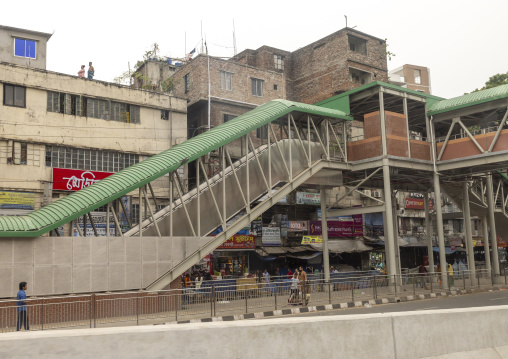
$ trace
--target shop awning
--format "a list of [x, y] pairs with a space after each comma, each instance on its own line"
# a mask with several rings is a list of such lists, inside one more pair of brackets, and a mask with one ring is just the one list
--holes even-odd
[[[354, 253], [372, 250], [373, 248], [369, 246], [365, 245], [362, 239], [350, 239], [348, 240], [330, 240], [328, 244], [329, 251], [333, 253]], [[311, 244], [310, 247], [318, 251], [322, 252], [322, 244]]]
[[293, 255], [290, 254], [286, 257], [293, 258], [307, 260], [314, 258], [318, 256], [322, 255], [322, 252], [316, 252], [311, 254]]
[[263, 246], [262, 249], [268, 254], [285, 254], [286, 252], [287, 251], [283, 249], [283, 247], [276, 246], [272, 247], [267, 246]]
[[[398, 237], [398, 242], [399, 246], [404, 246], [408, 244], [408, 242], [402, 238], [400, 237]], [[384, 242], [385, 241], [384, 236], [379, 236], [379, 239]]]
[[287, 252], [291, 253], [295, 253], [304, 252], [309, 250], [311, 249], [307, 246], [297, 246], [295, 247], [284, 247]]

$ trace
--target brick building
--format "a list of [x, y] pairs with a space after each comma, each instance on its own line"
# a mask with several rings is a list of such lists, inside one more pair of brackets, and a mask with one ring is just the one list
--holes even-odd
[[[255, 107], [274, 99], [286, 99], [306, 103], [314, 103], [373, 81], [388, 81], [386, 41], [350, 28], [345, 28], [292, 52], [282, 50], [267, 46], [262, 46], [256, 50], [248, 49], [229, 59], [224, 59], [203, 55], [199, 55], [176, 72], [174, 76], [175, 88], [174, 92], [176, 96], [186, 98], [188, 102], [188, 121], [189, 139], [210, 127], [214, 127], [250, 110]], [[259, 130], [255, 140], [261, 140], [266, 134]], [[240, 155], [240, 145], [233, 153], [236, 157]], [[210, 109], [208, 109], [208, 99], [210, 95]]]
[[393, 70], [389, 71], [390, 83], [413, 90], [426, 93], [431, 94], [431, 90], [430, 69], [426, 67], [414, 65], [406, 64], [402, 66]]

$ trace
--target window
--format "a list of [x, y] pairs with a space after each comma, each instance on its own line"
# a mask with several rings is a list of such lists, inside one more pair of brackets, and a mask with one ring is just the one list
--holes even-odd
[[274, 55], [274, 61], [275, 69], [280, 70], [284, 70], [284, 56], [282, 55]]
[[228, 114], [224, 114], [224, 123], [225, 123], [237, 117], [238, 116]]
[[110, 120], [110, 102], [108, 101], [96, 99], [88, 98], [86, 99], [87, 105], [87, 117]]
[[260, 139], [267, 139], [268, 137], [268, 128], [266, 125], [258, 128], [257, 127], [256, 133], [256, 137]]
[[273, 88], [276, 92], [278, 89], [278, 85], [276, 84], [274, 84]]
[[110, 172], [116, 172], [128, 167], [139, 162], [139, 155], [117, 152], [96, 150], [73, 148], [58, 146], [46, 146], [46, 166], [51, 167]]
[[62, 113], [72, 115], [81, 115], [82, 111], [81, 96], [55, 92], [47, 91], [47, 111], [50, 112]]
[[27, 88], [13, 85], [4, 84], [4, 96], [3, 100], [5, 106], [23, 107], [22, 108], [26, 107], [26, 89]]
[[367, 72], [360, 70], [352, 68], [349, 68], [350, 76], [350, 81], [354, 83], [355, 84], [363, 85], [371, 82], [371, 74]]
[[15, 38], [14, 41], [14, 52], [15, 56], [35, 59], [36, 57], [36, 46], [35, 41], [32, 40]]
[[222, 90], [232, 91], [233, 75], [234, 74], [224, 71], [220, 71], [220, 79], [221, 83], [220, 85]]
[[262, 97], [263, 95], [263, 80], [260, 79], [252, 78], [252, 95]]
[[161, 119], [164, 120], [169, 120], [169, 110], [161, 110]]
[[11, 151], [10, 155], [12, 156], [7, 157], [7, 163], [9, 164], [22, 165], [27, 165], [27, 143], [17, 142], [12, 142], [10, 140], [8, 146], [11, 147]]
[[190, 88], [189, 73], [185, 75], [184, 78], [185, 93], [187, 93], [188, 92]]
[[419, 70], [414, 70], [415, 85], [416, 84], [421, 84], [421, 71]]
[[350, 50], [365, 55], [367, 55], [367, 41], [363, 39], [350, 35], [348, 35], [349, 47]]

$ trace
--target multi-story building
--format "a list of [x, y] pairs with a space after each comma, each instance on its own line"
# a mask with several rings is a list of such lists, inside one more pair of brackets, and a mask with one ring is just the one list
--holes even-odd
[[[45, 70], [45, 41], [51, 35], [25, 30], [0, 27], [0, 96], [2, 100], [0, 115], [0, 214], [24, 214], [49, 203], [112, 173], [121, 170], [187, 139], [186, 101], [168, 94], [134, 89], [116, 84], [92, 80]], [[22, 54], [18, 51], [19, 39], [25, 40], [25, 48], [35, 49], [35, 60], [40, 61], [36, 67], [31, 50], [23, 55], [33, 61], [26, 63], [18, 61]], [[134, 214], [139, 198], [134, 193], [125, 202]], [[168, 183], [161, 183], [155, 195], [166, 199]], [[61, 229], [61, 234], [69, 235], [70, 228]]]
[[432, 93], [431, 90], [430, 69], [426, 67], [414, 65], [406, 64], [402, 66], [393, 70], [389, 71], [390, 82], [399, 86], [407, 88], [413, 90], [430, 94]]

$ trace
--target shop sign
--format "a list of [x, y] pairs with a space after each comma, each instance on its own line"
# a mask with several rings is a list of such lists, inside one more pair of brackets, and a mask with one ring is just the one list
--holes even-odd
[[298, 192], [296, 194], [296, 203], [299, 204], [320, 205], [320, 194], [318, 193]]
[[53, 190], [76, 191], [80, 190], [93, 184], [113, 174], [114, 173], [105, 172], [89, 171], [69, 169], [53, 168]]
[[222, 245], [216, 248], [218, 249], [253, 249], [256, 247], [255, 244], [255, 237], [251, 235], [234, 235], [234, 236], [225, 241]]
[[[344, 237], [363, 236], [363, 226], [361, 221], [356, 218], [351, 221], [327, 221], [328, 231], [328, 237]], [[321, 221], [309, 221], [309, 235], [322, 235], [322, 226]]]
[[288, 231], [291, 232], [296, 232], [307, 231], [308, 229], [308, 221], [289, 221], [289, 227]]
[[262, 230], [262, 244], [268, 246], [280, 246], [281, 244], [280, 227], [263, 227]]
[[287, 237], [288, 235], [288, 223], [289, 223], [287, 215], [281, 215], [281, 226], [280, 224], [281, 232], [281, 236], [283, 237]]
[[262, 217], [260, 216], [251, 222], [251, 233], [256, 236], [262, 236]]
[[35, 193], [23, 192], [18, 192], [0, 191], [0, 209], [12, 209], [33, 210], [35, 202]]
[[303, 235], [301, 244], [319, 244], [323, 242], [322, 236], [304, 236]]
[[[405, 198], [405, 208], [408, 209], [415, 209], [424, 210], [425, 208], [424, 199], [420, 198]], [[429, 199], [429, 210], [433, 210], [433, 203], [432, 199]]]

